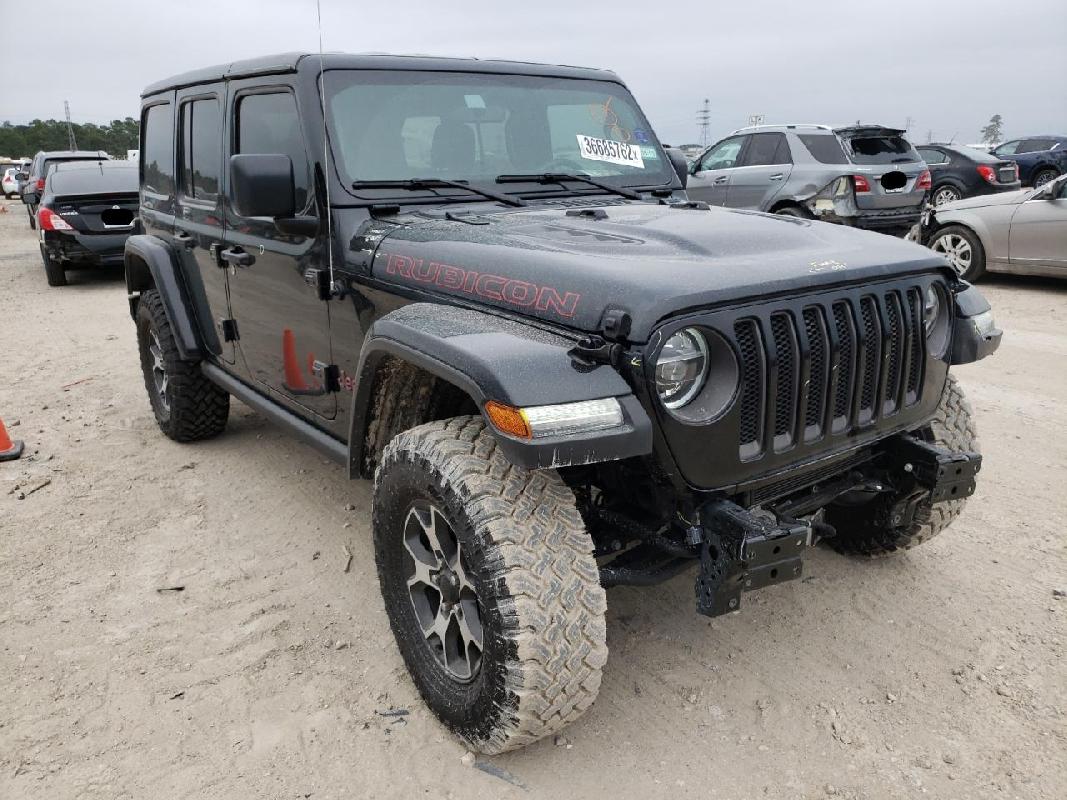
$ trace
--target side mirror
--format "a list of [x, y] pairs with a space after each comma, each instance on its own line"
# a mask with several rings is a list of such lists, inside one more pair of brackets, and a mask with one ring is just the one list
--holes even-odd
[[295, 184], [291, 159], [284, 154], [237, 154], [230, 157], [230, 175], [234, 208], [239, 215], [246, 217], [291, 218], [295, 213]]
[[677, 150], [673, 149], [666, 149], [666, 153], [673, 167], [681, 182], [682, 188], [686, 188], [689, 174], [689, 166], [684, 154]]
[[24, 204], [33, 205], [39, 203], [39, 198], [38, 194], [34, 191], [22, 193], [22, 200]]
[[26, 181], [29, 177], [28, 173], [24, 172], [17, 172], [15, 175], [16, 180], [22, 181]]

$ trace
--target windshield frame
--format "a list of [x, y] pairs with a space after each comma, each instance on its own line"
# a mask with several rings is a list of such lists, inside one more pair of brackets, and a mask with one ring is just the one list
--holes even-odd
[[[630, 102], [637, 119], [648, 133], [649, 141], [643, 145], [655, 147], [662, 170], [651, 174], [643, 182], [637, 174], [589, 175], [612, 186], [639, 191], [680, 190], [681, 184], [666, 150], [656, 135], [642, 109], [625, 84], [607, 74], [602, 77], [572, 77], [537, 73], [455, 70], [432, 68], [407, 68], [387, 67], [372, 69], [357, 67], [328, 67], [323, 71], [321, 84], [316, 81], [319, 98], [325, 109], [325, 127], [329, 148], [330, 172], [346, 193], [357, 204], [413, 204], [466, 202], [481, 203], [492, 201], [460, 189], [436, 188], [432, 189], [356, 188], [352, 185], [364, 179], [348, 174], [346, 162], [338, 152], [338, 143], [341, 138], [330, 102], [335, 93], [349, 86], [350, 82], [336, 83], [337, 74], [383, 73], [393, 75], [404, 73], [423, 73], [455, 76], [461, 82], [464, 78], [537, 79], [548, 81], [588, 84], [609, 84], [613, 92]], [[557, 184], [534, 180], [502, 184], [495, 183], [495, 175], [472, 181], [460, 175], [457, 179], [478, 187], [508, 195], [526, 197], [530, 199], [605, 194], [603, 190], [585, 183]], [[331, 87], [331, 75], [335, 82]], [[428, 178], [440, 176], [419, 176]]]

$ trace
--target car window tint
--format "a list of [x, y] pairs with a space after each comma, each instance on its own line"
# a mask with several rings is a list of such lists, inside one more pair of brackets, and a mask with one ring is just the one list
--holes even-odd
[[946, 163], [950, 160], [947, 155], [941, 151], [936, 149], [919, 147], [917, 149], [920, 155], [927, 164], [942, 164]]
[[798, 137], [812, 156], [818, 161], [825, 164], [847, 164], [848, 160], [837, 137], [833, 134], [798, 134]]
[[710, 170], [731, 168], [737, 165], [738, 157], [744, 142], [744, 137], [732, 137], [717, 144], [702, 157], [699, 170]]
[[218, 101], [214, 98], [204, 98], [185, 103], [181, 108], [182, 150], [180, 184], [183, 195], [198, 200], [213, 202], [217, 199], [221, 169], [221, 121]]
[[749, 137], [750, 141], [741, 166], [751, 166], [772, 165], [788, 163], [788, 147], [785, 143], [785, 135], [780, 133], [759, 133]]
[[1050, 150], [1054, 142], [1049, 139], [1030, 139], [1022, 141], [1015, 152], [1020, 153], [1040, 152]]
[[310, 169], [299, 120], [295, 97], [289, 92], [247, 95], [239, 98], [237, 110], [237, 140], [236, 153], [281, 154], [289, 156], [292, 162], [296, 189], [295, 198], [295, 208], [301, 210], [306, 207], [310, 182]]
[[161, 196], [168, 197], [173, 195], [175, 188], [173, 157], [173, 115], [170, 103], [150, 106], [146, 111], [144, 117], [144, 142], [141, 153], [142, 173], [142, 181], [145, 191]]

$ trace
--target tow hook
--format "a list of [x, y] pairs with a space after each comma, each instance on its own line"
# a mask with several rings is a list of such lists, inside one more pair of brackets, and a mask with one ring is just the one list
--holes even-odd
[[728, 500], [721, 499], [710, 502], [701, 509], [701, 517], [705, 534], [701, 552], [700, 570], [696, 582], [697, 612], [707, 616], [718, 616], [740, 609], [740, 593], [798, 578], [802, 575], [802, 552], [812, 540], [813, 530], [808, 523], [797, 521], [775, 524], [759, 517]]

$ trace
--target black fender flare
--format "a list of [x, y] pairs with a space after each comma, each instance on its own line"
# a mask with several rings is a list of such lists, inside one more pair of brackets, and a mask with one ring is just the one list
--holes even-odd
[[183, 360], [196, 361], [204, 358], [205, 350], [203, 340], [191, 309], [185, 280], [170, 247], [156, 236], [140, 234], [131, 236], [126, 240], [124, 256], [125, 276], [131, 315], [135, 317], [140, 293], [153, 288], [159, 293], [172, 328], [180, 355]]
[[614, 428], [566, 436], [527, 440], [506, 435], [489, 425], [510, 462], [530, 470], [608, 461], [647, 454], [652, 451], [652, 422], [630, 387], [614, 367], [606, 364], [589, 367], [578, 366], [567, 353], [575, 341], [522, 323], [485, 313], [442, 304], [416, 303], [402, 307], [378, 319], [367, 332], [360, 355], [350, 417], [349, 444], [349, 466], [352, 477], [361, 476], [367, 427], [372, 421], [376, 374], [379, 366], [388, 356], [406, 361], [450, 383], [468, 394], [484, 417], [485, 402], [494, 400], [519, 408], [615, 397], [623, 410], [624, 424]]

